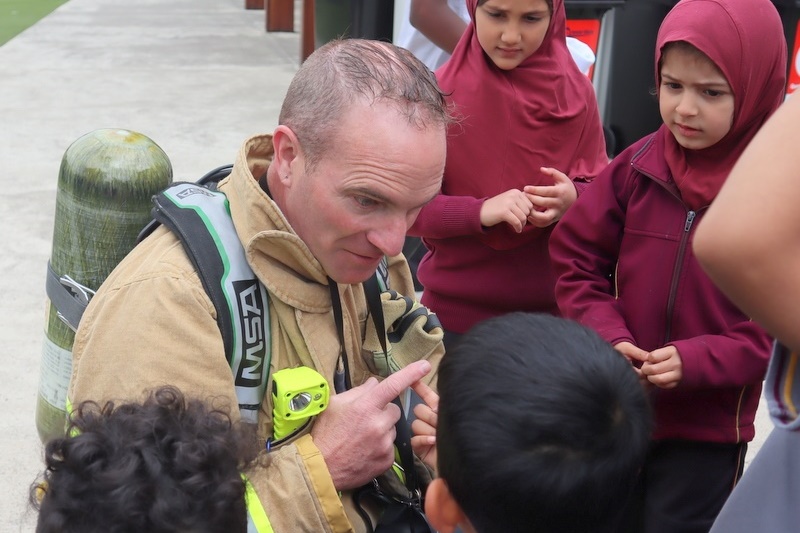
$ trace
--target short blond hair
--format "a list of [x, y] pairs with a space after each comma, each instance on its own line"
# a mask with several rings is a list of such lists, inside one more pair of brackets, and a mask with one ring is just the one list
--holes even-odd
[[314, 52], [303, 64], [290, 84], [279, 115], [279, 124], [288, 126], [299, 139], [309, 165], [313, 167], [323, 157], [336, 135], [336, 129], [346, 110], [356, 102], [390, 103], [416, 127], [425, 129], [431, 126], [446, 127], [452, 120], [445, 98], [432, 72], [408, 51], [389, 43], [360, 39], [333, 40]]

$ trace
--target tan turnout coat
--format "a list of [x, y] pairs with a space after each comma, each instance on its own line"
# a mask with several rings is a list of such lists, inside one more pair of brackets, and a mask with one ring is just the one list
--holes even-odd
[[[142, 399], [150, 389], [167, 384], [176, 386], [188, 396], [205, 398], [217, 405], [231, 405], [236, 418], [238, 411], [231, 370], [227, 363], [213, 305], [175, 234], [161, 226], [118, 265], [92, 300], [82, 320], [74, 342], [73, 372], [68, 394], [70, 402]], [[332, 382], [341, 345], [336, 332], [326, 274], [277, 207], [256, 181], [265, 174], [273, 153], [271, 135], [250, 138], [239, 151], [232, 174], [219, 187], [229, 198], [231, 214], [250, 266], [268, 290], [271, 333], [271, 372], [300, 365], [311, 366]], [[307, 431], [302, 436], [266, 454], [248, 474], [275, 532], [361, 532], [364, 527], [351, 508], [347, 494], [337, 494], [323, 458]], [[344, 333], [353, 385], [361, 384], [374, 373], [368, 358], [361, 355], [368, 317], [362, 285], [340, 285], [344, 322]], [[399, 256], [389, 260], [390, 286], [402, 294], [413, 295], [413, 286], [405, 260]], [[272, 396], [267, 393], [257, 420], [260, 442], [272, 433]], [[443, 351], [440, 347], [429, 357], [435, 369]]]

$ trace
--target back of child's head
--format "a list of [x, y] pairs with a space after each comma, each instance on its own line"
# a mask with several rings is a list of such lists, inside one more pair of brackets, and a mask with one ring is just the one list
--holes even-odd
[[488, 320], [474, 327], [442, 361], [438, 381], [440, 397], [437, 436], [438, 472], [476, 531], [577, 533], [612, 531], [645, 457], [651, 422], [647, 398], [628, 361], [591, 330], [571, 321], [542, 314], [515, 313]]
[[41, 481], [32, 488], [31, 501], [39, 510], [37, 533], [144, 532], [161, 533], [180, 531], [209, 532], [247, 531], [245, 484], [239, 472], [255, 455], [254, 434], [243, 426], [233, 425], [227, 412], [208, 408], [200, 400], [187, 400], [176, 388], [164, 387], [153, 392], [144, 403], [106, 404], [102, 406], [92, 402], [84, 402], [71, 414], [68, 436], [47, 442], [45, 454], [46, 470]]

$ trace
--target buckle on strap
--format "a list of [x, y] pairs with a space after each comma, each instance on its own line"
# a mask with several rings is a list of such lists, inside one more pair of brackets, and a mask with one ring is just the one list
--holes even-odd
[[47, 268], [46, 293], [56, 309], [58, 318], [72, 330], [76, 331], [82, 316], [91, 298], [95, 295], [95, 291], [79, 283], [68, 275], [58, 276], [53, 269], [51, 264], [48, 260]]

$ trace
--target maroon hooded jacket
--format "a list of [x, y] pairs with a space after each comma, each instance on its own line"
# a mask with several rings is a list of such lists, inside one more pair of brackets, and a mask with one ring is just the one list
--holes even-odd
[[501, 70], [489, 58], [480, 45], [474, 25], [478, 0], [467, 0], [471, 21], [449, 60], [435, 74], [460, 120], [449, 128], [447, 151], [441, 194], [423, 208], [409, 234], [423, 237], [429, 251], [419, 265], [418, 276], [425, 289], [421, 301], [436, 312], [446, 330], [463, 334], [477, 322], [512, 311], [557, 312], [553, 291], [554, 279], [548, 256], [548, 240], [551, 229], [527, 225], [519, 235], [505, 222], [486, 229], [480, 224], [480, 211], [484, 201], [510, 189], [522, 189], [527, 185], [550, 185], [553, 181], [539, 172], [539, 167], [554, 167], [569, 176], [579, 188], [596, 176], [608, 163], [598, 107], [591, 82], [578, 69], [566, 45], [566, 14], [563, 0], [553, 0], [550, 25], [540, 47], [513, 70]]
[[739, 310], [712, 284], [692, 253], [691, 240], [705, 209], [694, 211], [686, 207], [666, 165], [662, 136], [670, 133], [662, 129], [625, 150], [583, 194], [555, 228], [550, 243], [552, 263], [557, 275], [556, 296], [562, 314], [595, 329], [612, 345], [626, 340], [647, 352], [671, 344], [679, 351], [683, 365], [683, 378], [676, 388], [668, 390], [651, 387], [656, 422], [654, 439], [671, 438], [730, 443], [753, 440], [754, 418], [772, 344], [765, 331]]
[[[549, 246], [556, 277], [556, 301], [563, 314], [597, 330], [611, 344], [627, 341], [648, 352], [670, 344], [678, 350], [683, 364], [683, 376], [676, 388], [666, 390], [652, 386], [656, 439], [678, 439], [730, 443], [753, 440], [755, 414], [772, 343], [765, 332], [732, 304], [712, 283], [693, 256], [691, 242], [696, 227], [747, 143], [782, 101], [785, 84], [786, 44], [781, 31], [781, 20], [773, 4], [763, 0], [682, 0], [666, 17], [659, 30], [656, 47], [656, 86], [660, 88], [661, 53], [669, 42], [686, 41], [704, 53], [726, 77], [734, 97], [732, 124], [727, 134], [714, 145], [696, 151], [682, 147], [666, 125], [627, 149], [587, 188], [554, 229]], [[667, 121], [675, 121], [674, 112], [666, 114]]]

